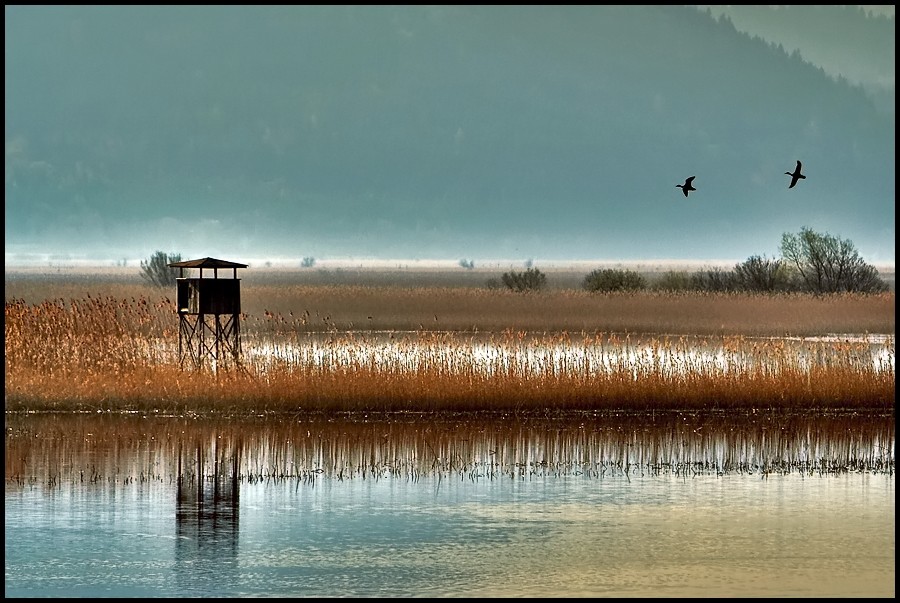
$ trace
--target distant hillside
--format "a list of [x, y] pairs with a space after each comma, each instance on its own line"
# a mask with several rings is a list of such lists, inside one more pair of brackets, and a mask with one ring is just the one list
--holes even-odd
[[[878, 110], [865, 91], [764, 40], [739, 32], [731, 22], [690, 8], [657, 6], [221, 7], [54, 7], [6, 8], [6, 232], [9, 245], [71, 248], [202, 250], [206, 256], [223, 247], [243, 253], [404, 257], [735, 257], [774, 252], [782, 233], [805, 225], [851, 238], [872, 261], [894, 256], [894, 120]], [[788, 195], [784, 174], [802, 158], [809, 178]], [[674, 185], [695, 174], [698, 191], [686, 201]]]
[[880, 109], [893, 115], [895, 108], [895, 20], [893, 6], [867, 7], [856, 5], [718, 5], [706, 7], [716, 16], [724, 15], [732, 21], [737, 29], [783, 47], [788, 53], [798, 50], [803, 58], [835, 77], [843, 77], [853, 84], [861, 85], [872, 97]]

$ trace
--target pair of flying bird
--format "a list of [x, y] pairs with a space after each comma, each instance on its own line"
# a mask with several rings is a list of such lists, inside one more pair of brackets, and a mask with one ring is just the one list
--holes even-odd
[[[802, 164], [798, 159], [794, 172], [785, 172], [785, 174], [791, 176], [791, 182], [788, 188], [793, 188], [800, 179], [804, 179], [807, 177], [801, 173]], [[684, 184], [677, 184], [676, 187], [681, 188], [685, 197], [687, 197], [690, 191], [698, 190], [693, 187], [693, 181], [696, 176], [692, 176], [687, 178]]]

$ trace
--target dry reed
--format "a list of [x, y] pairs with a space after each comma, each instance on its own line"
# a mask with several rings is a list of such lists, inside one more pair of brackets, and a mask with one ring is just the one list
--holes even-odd
[[[449, 333], [424, 328], [411, 333], [344, 330], [332, 314], [298, 309], [284, 313], [267, 308], [259, 315], [245, 314], [242, 370], [183, 371], [177, 361], [177, 317], [169, 298], [87, 296], [83, 298], [46, 300], [35, 304], [16, 298], [6, 301], [6, 410], [56, 409], [61, 410], [133, 409], [180, 412], [233, 410], [282, 411], [437, 412], [462, 411], [563, 412], [576, 410], [857, 409], [892, 412], [894, 395], [894, 336], [882, 342], [764, 339], [735, 335], [708, 335], [700, 339], [681, 336], [620, 334], [613, 331], [530, 331], [511, 328], [492, 333]], [[873, 299], [880, 309], [887, 296], [821, 298], [724, 296], [662, 296], [604, 297], [620, 305], [667, 307], [677, 318], [691, 304], [701, 314], [721, 303], [740, 314], [755, 303], [757, 324], [768, 324], [767, 313], [780, 303], [783, 315], [818, 307], [818, 321], [846, 324], [845, 312], [859, 304], [871, 319]], [[546, 302], [544, 298], [469, 292], [464, 295], [488, 296], [487, 306], [500, 301], [520, 304]], [[404, 292], [411, 300], [455, 299], [453, 291]], [[353, 312], [368, 312], [363, 290], [341, 298], [359, 305]], [[308, 302], [312, 294], [299, 297], [300, 304]]]
[[[326, 331], [405, 331], [500, 332], [509, 329], [532, 332], [606, 332], [680, 335], [811, 336], [833, 333], [895, 333], [894, 292], [876, 295], [839, 295], [820, 297], [803, 294], [776, 295], [746, 294], [659, 293], [655, 292], [600, 294], [568, 289], [522, 294], [504, 290], [464, 287], [426, 287], [335, 285], [302, 285], [290, 281], [280, 284], [253, 284], [246, 278], [242, 284], [242, 308], [252, 321], [264, 319], [266, 311], [280, 317], [291, 329], [305, 332]], [[7, 279], [5, 301], [20, 300], [32, 306], [53, 299], [79, 300], [103, 290], [103, 297], [119, 299], [160, 299], [160, 290], [149, 286], [115, 281], [100, 286], [88, 279]]]

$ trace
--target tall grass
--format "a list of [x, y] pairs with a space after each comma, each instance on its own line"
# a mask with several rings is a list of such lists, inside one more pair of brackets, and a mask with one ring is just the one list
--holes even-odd
[[[508, 329], [532, 332], [603, 332], [702, 335], [804, 336], [831, 333], [895, 333], [895, 294], [814, 296], [807, 294], [721, 294], [648, 292], [600, 294], [568, 289], [525, 293], [480, 288], [446, 287], [327, 285], [304, 285], [289, 281], [281, 284], [253, 284], [246, 279], [242, 283], [242, 309], [249, 317], [244, 326], [250, 328], [255, 321], [265, 324], [265, 312], [279, 316], [290, 328], [300, 331], [432, 331], [501, 332]], [[89, 280], [46, 279], [14, 279], [6, 281], [6, 301], [20, 300], [32, 306], [48, 300], [82, 300], [88, 295], [120, 299], [158, 300], [176, 294], [144, 285], [112, 282], [99, 285]]]
[[[577, 332], [507, 328], [489, 333], [449, 332], [423, 326], [410, 332], [341, 329], [338, 311], [378, 314], [370, 291], [303, 292], [288, 288], [271, 294], [272, 307], [244, 315], [242, 371], [183, 371], [177, 361], [177, 316], [169, 298], [93, 296], [28, 303], [21, 299], [6, 300], [6, 410], [58, 409], [63, 410], [135, 409], [179, 412], [236, 410], [360, 412], [437, 411], [558, 412], [594, 410], [831, 409], [893, 410], [894, 392], [894, 337], [882, 342], [767, 339], [727, 334], [705, 334], [699, 339], [685, 336], [581, 330]], [[858, 322], [887, 324], [881, 313], [887, 296], [859, 297], [666, 296], [644, 295], [599, 297], [621, 309], [654, 307], [675, 322], [691, 307], [706, 320], [719, 308], [718, 321], [752, 321], [765, 332], [771, 320], [816, 316], [824, 332], [838, 331]], [[431, 308], [463, 298], [469, 302], [466, 322], [478, 323], [479, 310], [511, 304], [548, 304], [547, 298], [469, 292], [412, 290], [400, 293], [412, 305], [431, 299]], [[301, 309], [315, 293], [343, 300], [334, 311]], [[585, 301], [586, 297], [568, 294], [561, 298]], [[402, 315], [403, 306], [390, 310]]]
[[280, 287], [258, 287], [244, 291], [244, 307], [249, 314], [262, 315], [266, 310], [282, 316], [289, 322], [304, 314], [307, 318], [306, 329], [367, 330], [393, 330], [500, 331], [511, 329], [533, 332], [588, 331], [670, 334], [765, 335], [813, 335], [831, 332], [846, 333], [894, 333], [894, 295], [839, 295], [823, 297], [801, 294], [790, 295], [673, 293], [648, 292], [603, 294], [569, 290], [526, 293], [456, 288], [412, 288], [318, 287], [284, 286]]

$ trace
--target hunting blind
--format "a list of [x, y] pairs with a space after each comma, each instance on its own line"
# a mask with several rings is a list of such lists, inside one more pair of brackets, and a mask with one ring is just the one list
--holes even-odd
[[[186, 363], [199, 370], [208, 362], [214, 370], [232, 365], [239, 366], [241, 350], [240, 341], [240, 281], [237, 277], [237, 268], [247, 268], [248, 265], [208, 257], [201, 259], [169, 263], [168, 267], [179, 268], [179, 276], [176, 280], [177, 291], [176, 296], [179, 319], [179, 360], [183, 369]], [[185, 269], [199, 269], [199, 277], [185, 278]], [[227, 275], [230, 269], [231, 277], [218, 278], [220, 269]], [[204, 278], [204, 270], [212, 270], [212, 278]]]

